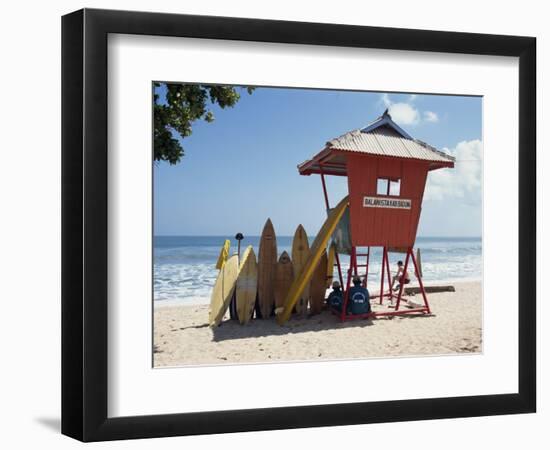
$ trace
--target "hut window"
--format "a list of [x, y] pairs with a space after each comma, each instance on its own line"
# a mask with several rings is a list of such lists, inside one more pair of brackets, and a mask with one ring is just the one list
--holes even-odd
[[389, 185], [389, 195], [392, 196], [399, 196], [400, 194], [400, 179], [395, 179], [397, 180], [390, 180]]
[[384, 178], [378, 178], [377, 183], [377, 195], [387, 195], [388, 191], [388, 184], [389, 180]]
[[377, 181], [377, 195], [400, 196], [400, 179], [378, 178]]

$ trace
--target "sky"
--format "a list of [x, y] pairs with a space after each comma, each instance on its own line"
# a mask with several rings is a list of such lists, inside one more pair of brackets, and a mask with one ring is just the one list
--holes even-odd
[[[271, 218], [277, 234], [291, 236], [299, 223], [303, 224], [308, 234], [315, 235], [326, 218], [321, 182], [318, 175], [300, 176], [296, 166], [323, 149], [326, 142], [351, 130], [360, 128], [373, 121], [387, 108], [393, 120], [411, 135], [455, 157], [455, 168], [431, 171], [428, 177], [418, 232], [418, 236], [481, 236], [482, 218], [482, 97], [475, 97], [302, 89], [272, 88], [259, 87], [249, 96], [243, 89], [240, 101], [232, 108], [223, 110], [213, 104], [214, 123], [194, 122], [192, 135], [180, 140], [185, 152], [181, 162], [174, 166], [164, 162], [154, 164], [154, 235], [202, 235], [231, 236], [238, 232], [251, 236], [260, 235], [266, 219]], [[327, 177], [331, 206], [348, 193], [346, 177]]]

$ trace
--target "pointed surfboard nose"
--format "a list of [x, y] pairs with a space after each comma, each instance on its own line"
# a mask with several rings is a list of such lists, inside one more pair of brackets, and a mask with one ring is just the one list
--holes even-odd
[[283, 251], [279, 258], [279, 262], [286, 263], [290, 262], [290, 257], [287, 251]]
[[241, 259], [241, 265], [243, 265], [247, 258], [252, 258], [255, 260], [256, 258], [254, 250], [252, 245], [249, 245], [245, 250]]
[[263, 228], [261, 236], [261, 239], [274, 240], [275, 238], [275, 232], [273, 224], [269, 218], [268, 218]]
[[299, 224], [296, 229], [294, 234], [294, 238], [297, 242], [298, 241], [301, 239], [307, 242], [308, 240], [307, 232], [306, 231], [302, 224]]
[[262, 236], [267, 236], [268, 238], [269, 239], [276, 234], [275, 233], [275, 232], [273, 224], [270, 218], [268, 218], [265, 223], [262, 232]]

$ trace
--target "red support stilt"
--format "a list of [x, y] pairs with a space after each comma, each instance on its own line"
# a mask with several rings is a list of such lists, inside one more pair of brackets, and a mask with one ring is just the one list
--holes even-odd
[[365, 287], [367, 287], [369, 270], [370, 258], [370, 247], [369, 245], [367, 252], [366, 270], [365, 277]]
[[423, 284], [422, 277], [420, 274], [416, 259], [413, 250], [411, 253], [412, 260], [417, 278], [419, 282], [420, 291], [421, 291], [426, 309], [428, 314], [432, 313], [431, 312], [427, 298], [426, 292]]
[[328, 195], [323, 168], [323, 166], [321, 162], [319, 165], [323, 191], [324, 195], [325, 205], [326, 205], [327, 213], [328, 215], [328, 210], [330, 209]]
[[341, 315], [341, 319], [343, 322], [346, 318], [347, 310], [347, 306], [349, 295], [349, 291], [351, 284], [352, 275], [354, 266], [356, 263], [356, 248], [352, 246], [350, 258], [350, 263], [347, 276], [346, 287], [346, 291], [345, 289]]
[[404, 276], [407, 272], [408, 265], [410, 256], [412, 252], [412, 251], [411, 247], [409, 247], [405, 261], [403, 273], [402, 274], [403, 280], [400, 283], [400, 286], [395, 309], [397, 312], [399, 309], [401, 299], [404, 288]]
[[[404, 290], [404, 284], [400, 282], [400, 288], [397, 295], [393, 294], [391, 287], [391, 276], [389, 264], [389, 253], [387, 247], [383, 247], [382, 263], [380, 304], [382, 304], [384, 297], [389, 297], [392, 302], [396, 299], [395, 310], [383, 310], [366, 314], [350, 315], [346, 314], [349, 297], [349, 291], [351, 287], [351, 282], [358, 266], [356, 247], [352, 247], [352, 251], [350, 257], [350, 264], [347, 273], [347, 277], [343, 301], [343, 308], [341, 311], [331, 310], [340, 317], [341, 321], [399, 315], [425, 313], [431, 313], [427, 298], [426, 292], [421, 277], [418, 278], [424, 301], [424, 307], [420, 307], [411, 309], [399, 310], [400, 305]], [[412, 248], [407, 250], [403, 273], [406, 273], [409, 267], [409, 258], [411, 258], [414, 268], [418, 273], [418, 266]], [[388, 293], [384, 293], [384, 287], [386, 279], [390, 290]]]
[[390, 303], [393, 303], [392, 296], [392, 280], [390, 268], [389, 257], [388, 253], [386, 251], [386, 268], [387, 276], [389, 291]]
[[367, 288], [368, 282], [369, 266], [370, 260], [370, 247], [371, 246], [367, 247], [366, 259], [365, 270], [365, 274], [362, 282], [362, 286], [365, 288]]
[[381, 306], [383, 302], [384, 292], [384, 283], [385, 269], [387, 256], [387, 252], [386, 247], [383, 247], [383, 255], [381, 269], [381, 273], [380, 294], [380, 298], [379, 303]]

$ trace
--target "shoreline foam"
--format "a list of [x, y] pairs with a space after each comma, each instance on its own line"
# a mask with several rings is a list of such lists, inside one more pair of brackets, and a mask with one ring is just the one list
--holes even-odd
[[[210, 301], [210, 297], [188, 297], [184, 298], [177, 298], [171, 299], [153, 300], [153, 304], [155, 309], [159, 308], [181, 306], [186, 306], [209, 305]], [[434, 286], [451, 285], [465, 283], [471, 283], [482, 282], [481, 277], [470, 277], [466, 278], [440, 280], [424, 281], [424, 286]], [[418, 283], [414, 280], [406, 287], [418, 287]], [[373, 289], [371, 293], [377, 294], [379, 289]]]

